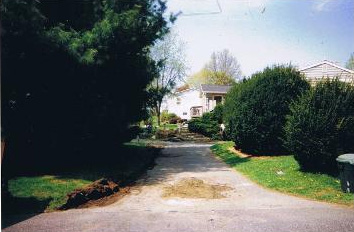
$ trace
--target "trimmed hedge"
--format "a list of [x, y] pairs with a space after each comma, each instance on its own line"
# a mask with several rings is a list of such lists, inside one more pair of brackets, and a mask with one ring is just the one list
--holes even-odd
[[214, 112], [208, 112], [203, 114], [201, 118], [199, 118], [193, 119], [188, 122], [188, 127], [189, 131], [202, 134], [203, 135], [217, 140], [222, 139], [220, 133], [220, 128], [218, 120], [220, 120], [220, 113], [222, 113], [222, 108], [218, 106], [217, 113], [216, 115]]
[[283, 135], [283, 127], [285, 124], [285, 117], [289, 112], [289, 106], [292, 101], [298, 98], [298, 96], [307, 91], [310, 87], [302, 75], [291, 66], [276, 66], [267, 68], [260, 72], [255, 74], [249, 79], [237, 84], [231, 89], [226, 97], [224, 108], [224, 118], [228, 137], [234, 141], [237, 147], [249, 153], [263, 155], [269, 155], [284, 154], [286, 150], [283, 145], [282, 139]]
[[314, 88], [291, 105], [291, 112], [287, 119], [285, 127], [285, 143], [288, 149], [293, 153], [295, 158], [303, 170], [308, 171], [317, 171], [331, 173], [335, 173], [337, 169], [336, 159], [338, 155], [349, 152], [354, 152], [354, 86], [341, 82], [337, 80], [332, 82], [328, 80], [318, 84]]

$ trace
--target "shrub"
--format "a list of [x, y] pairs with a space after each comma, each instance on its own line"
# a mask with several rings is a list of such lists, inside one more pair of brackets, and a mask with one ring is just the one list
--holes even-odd
[[350, 85], [337, 80], [332, 82], [328, 80], [318, 84], [314, 88], [291, 105], [291, 111], [287, 119], [285, 127], [285, 144], [292, 153], [302, 169], [307, 171], [336, 172], [337, 168], [335, 159], [340, 154], [354, 151], [354, 87]]
[[161, 122], [167, 122], [169, 119], [169, 115], [172, 115], [166, 110], [164, 110], [162, 111], [160, 117], [161, 115]]
[[182, 119], [174, 113], [168, 113], [167, 111], [163, 111], [161, 114], [161, 122], [167, 123], [165, 122], [167, 122], [171, 124], [175, 124], [179, 122]]
[[224, 119], [226, 126], [228, 137], [234, 141], [237, 147], [247, 152], [255, 154], [266, 154], [268, 155], [281, 154], [285, 152], [282, 141], [283, 133], [283, 127], [285, 123], [285, 117], [289, 112], [289, 104], [304, 92], [309, 89], [309, 85], [300, 74], [300, 73], [290, 66], [275, 66], [253, 75], [250, 79], [237, 84], [231, 89], [226, 97], [224, 108]]
[[219, 129], [219, 124], [215, 118], [214, 114], [212, 112], [208, 112], [203, 114], [201, 118], [191, 119], [193, 120], [189, 121], [188, 126], [189, 131], [201, 134], [214, 139], [221, 139], [219, 132], [220, 128]]
[[214, 119], [215, 120], [220, 124], [223, 123], [223, 106], [222, 104], [218, 104], [213, 110], [212, 112], [212, 116]]
[[169, 120], [170, 125], [171, 124], [175, 124], [181, 121], [181, 118], [178, 116], [173, 116], [175, 117], [171, 117]]

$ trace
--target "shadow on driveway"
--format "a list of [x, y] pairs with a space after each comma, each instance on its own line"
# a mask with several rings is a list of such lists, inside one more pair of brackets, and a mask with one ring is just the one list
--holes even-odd
[[1, 213], [1, 217], [2, 223], [1, 227], [2, 229], [25, 220], [29, 218], [33, 217], [43, 212], [47, 207], [52, 199], [50, 198], [43, 200], [39, 200], [33, 197], [29, 198], [24, 198], [14, 197], [6, 193], [6, 196], [2, 196]]

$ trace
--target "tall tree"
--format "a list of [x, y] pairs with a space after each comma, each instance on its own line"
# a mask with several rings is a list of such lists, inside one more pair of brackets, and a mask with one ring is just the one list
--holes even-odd
[[242, 78], [242, 74], [240, 66], [236, 58], [226, 49], [222, 51], [212, 53], [210, 60], [203, 68], [203, 69], [193, 75], [187, 79], [187, 83], [193, 86], [198, 86], [201, 84], [208, 84], [227, 85], [231, 85]]
[[231, 79], [235, 81], [240, 80], [242, 76], [242, 72], [241, 71], [240, 66], [236, 58], [231, 54], [229, 50], [225, 49], [223, 51], [215, 52], [212, 53], [211, 58], [209, 62], [205, 67], [210, 73], [211, 71], [211, 78], [216, 80], [214, 81], [217, 82], [223, 82], [219, 80], [223, 80], [225, 77]]
[[167, 6], [160, 0], [133, 0], [129, 1], [111, 0], [102, 1], [98, 0], [71, 1], [3, 0], [1, 4], [2, 26], [1, 36], [2, 40], [2, 131], [10, 142], [6, 152], [20, 167], [14, 168], [10, 165], [4, 165], [13, 170], [21, 170], [33, 164], [45, 166], [54, 162], [58, 167], [62, 161], [65, 165], [97, 160], [97, 155], [117, 155], [114, 148], [126, 139], [128, 126], [139, 119], [145, 99], [145, 89], [154, 77], [156, 65], [149, 57], [149, 49], [155, 42], [169, 31], [169, 20], [163, 15]]
[[187, 78], [186, 83], [190, 86], [195, 87], [193, 88], [197, 88], [202, 84], [216, 84], [211, 78], [211, 72], [205, 68], [202, 69], [196, 73], [195, 73]]
[[151, 105], [155, 112], [157, 116], [158, 120], [158, 125], [160, 125], [160, 121], [161, 107], [162, 101], [165, 96], [170, 93], [175, 86], [177, 82], [182, 80], [186, 73], [187, 66], [185, 58], [185, 48], [184, 43], [180, 40], [175, 32], [169, 32], [162, 40], [158, 41], [155, 45], [151, 50], [151, 57], [157, 64], [158, 70], [154, 79], [149, 86], [147, 90], [150, 96], [151, 101]]
[[345, 67], [348, 69], [353, 70], [354, 70], [354, 52], [353, 52], [347, 62]]

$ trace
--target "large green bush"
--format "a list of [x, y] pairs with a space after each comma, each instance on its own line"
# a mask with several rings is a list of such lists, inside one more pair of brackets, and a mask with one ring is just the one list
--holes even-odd
[[167, 6], [163, 1], [149, 0], [132, 0], [128, 1], [110, 0], [74, 1], [2, 0], [0, 8], [1, 20], [1, 102], [1, 131], [6, 140], [5, 154], [3, 162], [3, 173], [8, 177], [26, 171], [34, 171], [43, 167], [66, 168], [70, 166], [95, 165], [97, 161], [107, 161], [115, 159], [119, 154], [119, 146], [135, 134], [129, 131], [129, 125], [134, 124], [141, 119], [148, 102], [146, 88], [156, 76], [160, 66], [150, 59], [150, 48], [169, 31], [174, 15], [169, 19], [163, 16]]
[[218, 121], [213, 112], [208, 112], [203, 114], [201, 118], [199, 118], [193, 119], [189, 121], [188, 126], [189, 131], [201, 134], [214, 139], [221, 139], [220, 133], [220, 129]]
[[332, 82], [328, 81], [317, 84], [317, 86], [291, 105], [291, 112], [287, 118], [285, 129], [286, 135], [286, 145], [304, 170], [309, 171], [336, 172], [336, 157], [340, 154], [348, 152], [354, 152], [354, 86], [346, 84], [337, 80]]
[[247, 152], [255, 154], [265, 154], [270, 155], [281, 154], [285, 152], [282, 141], [283, 133], [283, 127], [285, 123], [285, 117], [289, 112], [289, 104], [300, 95], [309, 89], [309, 85], [301, 75], [292, 66], [275, 66], [264, 69], [264, 71], [254, 74], [251, 78], [235, 85], [230, 91], [226, 97], [224, 108], [224, 118], [228, 137], [234, 141], [237, 147]]

